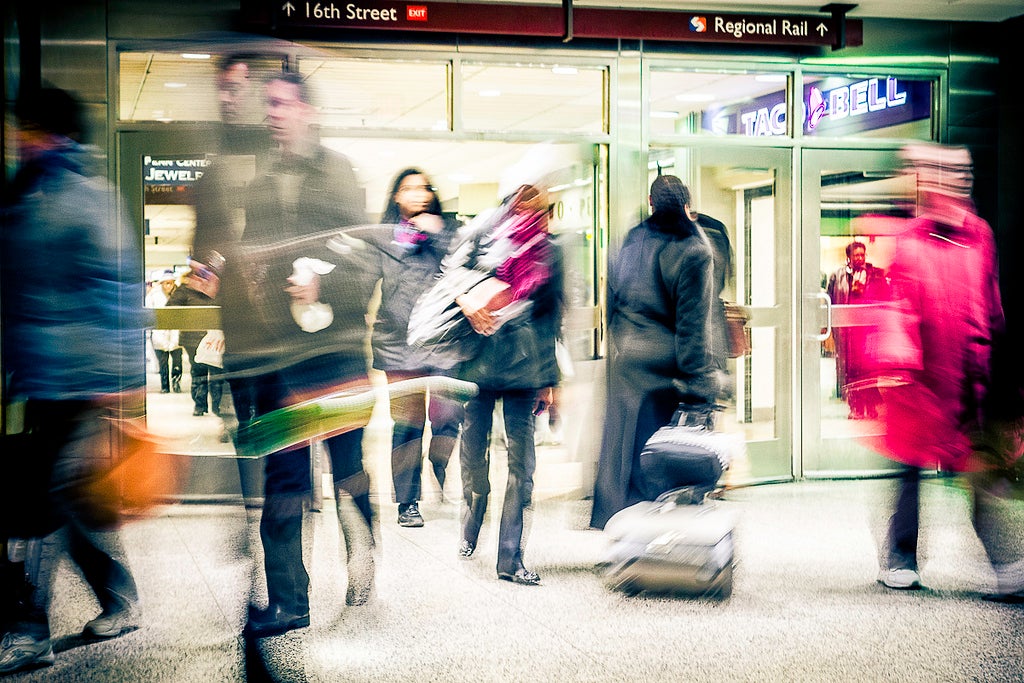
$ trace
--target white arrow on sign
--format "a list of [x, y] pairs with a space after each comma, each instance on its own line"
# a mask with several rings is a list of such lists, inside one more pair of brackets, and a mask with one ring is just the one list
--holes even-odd
[[819, 35], [823, 37], [825, 33], [829, 30], [827, 25], [825, 25], [822, 21], [816, 28], [816, 29], [819, 33]]
[[285, 11], [287, 16], [290, 17], [291, 13], [297, 9], [289, 2], [282, 6], [282, 8]]

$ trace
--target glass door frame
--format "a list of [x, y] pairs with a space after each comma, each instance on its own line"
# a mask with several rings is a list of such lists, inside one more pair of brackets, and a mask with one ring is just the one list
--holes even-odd
[[[758, 472], [752, 466], [749, 475], [742, 475], [732, 484], [745, 485], [790, 481], [797, 477], [795, 450], [798, 444], [796, 425], [799, 413], [795, 401], [798, 384], [795, 373], [796, 349], [786, 341], [795, 335], [796, 306], [794, 267], [797, 253], [795, 246], [793, 153], [790, 145], [752, 144], [750, 140], [701, 139], [689, 137], [684, 140], [660, 140], [651, 143], [649, 149], [683, 149], [697, 152], [698, 160], [688, 168], [677, 168], [666, 171], [677, 175], [689, 185], [694, 168], [711, 164], [726, 164], [739, 167], [773, 168], [775, 172], [773, 188], [775, 230], [776, 288], [772, 305], [753, 307], [743, 291], [736, 292], [738, 302], [746, 306], [751, 315], [748, 325], [752, 332], [758, 328], [776, 329], [774, 368], [775, 385], [774, 406], [774, 434], [769, 438], [747, 440], [748, 459], [771, 459], [773, 472]], [[737, 241], [746, 237], [746, 226], [736, 226], [735, 233]], [[738, 363], [737, 375], [745, 363]], [[744, 377], [734, 377], [738, 384]], [[700, 190], [690, 186], [696, 195]]]
[[799, 409], [796, 414], [800, 446], [794, 450], [794, 468], [800, 478], [860, 478], [891, 475], [896, 466], [888, 467], [888, 461], [872, 452], [866, 447], [856, 447], [853, 454], [847, 454], [847, 465], [836, 469], [810, 468], [812, 462], [824, 462], [828, 457], [830, 447], [822, 431], [821, 380], [821, 345], [825, 331], [831, 329], [831, 304], [823, 297], [821, 255], [821, 225], [822, 173], [827, 170], [872, 171], [887, 173], [898, 169], [900, 144], [893, 143], [869, 148], [856, 146], [828, 147], [818, 146], [797, 148], [794, 153], [800, 186], [796, 199], [801, 227], [797, 236], [799, 258], [797, 298], [799, 305], [797, 330], [800, 343], [796, 344]]

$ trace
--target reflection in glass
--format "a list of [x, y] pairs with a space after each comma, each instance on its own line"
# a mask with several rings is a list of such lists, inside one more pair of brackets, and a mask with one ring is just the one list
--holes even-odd
[[820, 382], [821, 437], [829, 440], [829, 456], [833, 462], [842, 462], [845, 451], [855, 452], [859, 445], [846, 439], [866, 433], [882, 409], [882, 399], [875, 387], [865, 379], [862, 364], [873, 306], [889, 298], [888, 268], [891, 263], [901, 219], [909, 216], [915, 192], [913, 177], [891, 173], [845, 172], [826, 170], [821, 173], [821, 194], [819, 252], [821, 289], [828, 295], [831, 307], [830, 333], [821, 343]]
[[783, 73], [769, 73], [686, 71], [652, 69], [650, 76], [650, 134], [740, 135], [750, 137], [784, 136], [788, 134], [786, 118], [787, 92], [787, 75]]

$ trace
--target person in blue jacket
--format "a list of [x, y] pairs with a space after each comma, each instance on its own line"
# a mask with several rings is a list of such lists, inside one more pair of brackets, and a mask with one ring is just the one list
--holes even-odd
[[111, 511], [85, 492], [96, 473], [97, 459], [110, 454], [111, 419], [142, 411], [145, 388], [145, 333], [153, 314], [144, 308], [143, 268], [137, 236], [117, 223], [117, 195], [93, 173], [90, 152], [75, 140], [82, 134], [80, 104], [64, 90], [44, 88], [18, 100], [13, 135], [19, 158], [10, 201], [5, 201], [2, 258], [3, 365], [7, 382], [4, 393], [9, 413], [16, 402], [25, 404], [22, 430], [4, 435], [4, 470], [0, 538], [32, 539], [25, 564], [32, 594], [7, 618], [0, 653], [0, 674], [54, 663], [47, 610], [58, 561], [65, 552], [77, 566], [99, 602], [101, 613], [84, 626], [85, 636], [110, 639], [138, 626], [138, 594]]

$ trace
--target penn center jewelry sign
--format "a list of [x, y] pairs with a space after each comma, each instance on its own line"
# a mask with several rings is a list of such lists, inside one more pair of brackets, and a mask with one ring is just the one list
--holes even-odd
[[526, 5], [461, 2], [405, 2], [358, 0], [241, 0], [242, 17], [251, 25], [286, 33], [291, 29], [333, 29], [507, 35], [528, 37], [630, 39], [687, 42], [836, 47], [861, 45], [863, 41], [863, 22], [836, 15], [731, 14], [712, 12], [644, 10], [583, 7], [573, 7], [570, 0], [560, 5]]

